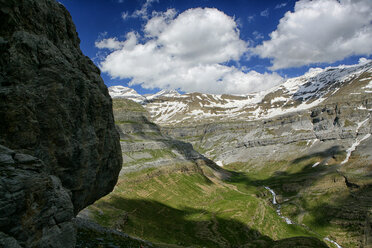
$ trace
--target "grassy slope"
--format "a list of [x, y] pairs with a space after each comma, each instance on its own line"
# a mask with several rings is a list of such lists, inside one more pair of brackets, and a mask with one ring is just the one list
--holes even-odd
[[297, 236], [311, 236], [322, 238], [299, 225], [287, 225], [284, 220], [278, 217], [271, 203], [271, 196], [264, 188], [248, 184], [238, 173], [233, 177], [231, 182], [225, 182], [215, 179], [210, 180], [199, 173], [186, 173], [176, 172], [168, 173], [164, 167], [162, 172], [154, 169], [130, 174], [125, 179], [121, 179], [113, 193], [97, 202], [91, 209], [97, 221], [104, 225], [114, 227], [134, 236], [140, 237], [165, 247], [181, 246], [204, 247], [267, 247], [274, 243], [274, 240]]
[[146, 242], [138, 240], [130, 237], [126, 237], [122, 236], [112, 233], [104, 233], [96, 231], [91, 229], [83, 228], [77, 228], [77, 239], [76, 248], [104, 248], [109, 247], [114, 248], [128, 248], [149, 247], [154, 247]]
[[[294, 242], [314, 242], [310, 240], [282, 240], [276, 243], [272, 241], [297, 236], [313, 236], [321, 239], [330, 233], [334, 233], [342, 230], [334, 229], [322, 220], [324, 216], [316, 215], [316, 211], [323, 210], [324, 203], [329, 199], [329, 195], [322, 193], [318, 198], [312, 194], [306, 194], [302, 197], [294, 197], [305, 189], [295, 184], [305, 185], [312, 177], [318, 177], [324, 168], [320, 166], [313, 170], [308, 167], [318, 160], [317, 156], [296, 161], [286, 161], [269, 163], [259, 168], [248, 164], [232, 164], [227, 168], [235, 172], [229, 182], [223, 182], [217, 179], [210, 180], [196, 171], [185, 173], [178, 172], [174, 169], [151, 169], [130, 174], [120, 179], [115, 191], [99, 201], [90, 208], [99, 223], [121, 230], [128, 234], [148, 240], [166, 247], [190, 246], [195, 247], [267, 247], [275, 244], [279, 247], [289, 247]], [[300, 223], [304, 223], [312, 229], [310, 230], [300, 225], [287, 225], [284, 220], [277, 216], [276, 209], [271, 203], [272, 196], [263, 186], [272, 187], [277, 193], [291, 199], [281, 206], [283, 214]], [[116, 100], [114, 104], [114, 110], [128, 110], [136, 112], [144, 112], [141, 105], [125, 100]], [[148, 151], [154, 158], [173, 155], [161, 151], [154, 150]], [[304, 209], [311, 210], [304, 215]], [[149, 160], [144, 157], [141, 162]], [[319, 245], [310, 246], [307, 247], [319, 247]]]
[[[329, 160], [327, 164], [321, 164], [315, 167], [311, 167], [316, 162], [324, 160], [324, 154], [315, 154], [311, 156], [302, 157], [291, 161], [282, 161], [269, 163], [264, 166], [258, 167], [254, 165], [246, 163], [241, 163], [231, 164], [227, 167], [231, 170], [237, 171], [234, 180], [250, 186], [261, 187], [259, 186], [266, 185], [273, 189], [279, 195], [278, 200], [282, 205], [282, 211], [283, 215], [298, 223], [304, 224], [313, 232], [322, 237], [327, 236], [335, 240], [344, 247], [363, 247], [361, 236], [364, 232], [365, 213], [370, 209], [372, 197], [371, 186], [372, 179], [365, 176], [365, 172], [359, 174], [354, 172], [361, 168], [367, 168], [367, 165], [363, 165], [363, 158], [353, 157], [347, 165], [339, 166], [344, 157], [344, 153], [334, 155], [336, 156]], [[359, 186], [354, 188], [347, 187], [343, 176], [349, 177], [353, 182], [357, 182]]]

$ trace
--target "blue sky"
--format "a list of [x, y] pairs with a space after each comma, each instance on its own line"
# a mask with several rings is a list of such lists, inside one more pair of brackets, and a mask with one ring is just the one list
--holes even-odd
[[244, 94], [267, 89], [281, 83], [286, 78], [302, 75], [312, 67], [336, 66], [342, 64], [357, 64], [360, 57], [371, 58], [372, 48], [372, 0], [314, 0], [258, 1], [232, 0], [228, 1], [216, 0], [106, 0], [59, 0], [71, 13], [81, 40], [81, 48], [84, 54], [90, 57], [102, 71], [102, 76], [107, 86], [118, 85], [130, 86], [142, 94], [155, 92], [164, 88], [177, 89], [183, 92], [194, 92]]

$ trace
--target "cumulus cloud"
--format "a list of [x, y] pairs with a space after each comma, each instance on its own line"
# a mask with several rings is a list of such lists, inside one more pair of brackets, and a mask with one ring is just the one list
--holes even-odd
[[297, 67], [314, 63], [331, 63], [345, 58], [352, 55], [372, 54], [372, 2], [368, 0], [316, 0], [312, 1], [308, 0], [300, 0], [295, 5], [294, 12], [287, 12], [278, 25], [276, 30], [270, 34], [270, 40], [265, 41], [254, 49], [254, 52], [263, 58], [272, 58], [272, 65], [271, 69], [275, 70], [283, 68]]
[[139, 84], [145, 88], [167, 88], [179, 89], [186, 92], [196, 91], [210, 93], [219, 93], [242, 94], [266, 89], [278, 84], [283, 79], [276, 73], [269, 73], [261, 74], [255, 71], [243, 72], [240, 68], [228, 65], [230, 61], [239, 61], [248, 50], [248, 44], [239, 38], [239, 32], [235, 20], [217, 9], [209, 8], [195, 8], [186, 11], [178, 15], [174, 9], [169, 9], [165, 12], [154, 12], [152, 18], [148, 20], [143, 29], [144, 37], [139, 37], [138, 33], [131, 32], [127, 34], [125, 41], [120, 41], [116, 38], [106, 38], [95, 43], [98, 48], [104, 48], [112, 50], [100, 64], [100, 69], [114, 78], [131, 78], [131, 85]]

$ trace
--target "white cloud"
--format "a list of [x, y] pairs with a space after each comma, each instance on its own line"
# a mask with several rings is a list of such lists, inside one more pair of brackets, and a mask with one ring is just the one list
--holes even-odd
[[147, 20], [149, 18], [148, 13], [148, 9], [151, 5], [153, 2], [157, 2], [160, 0], [146, 0], [146, 1], [142, 6], [140, 10], [137, 10], [132, 13], [131, 17], [135, 18], [138, 17], [142, 18]]
[[[122, 14], [121, 16], [123, 20], [126, 20], [130, 18], [141, 18], [145, 20], [148, 20], [149, 18], [148, 10], [152, 4], [152, 3], [160, 1], [158, 0], [146, 0], [146, 1], [141, 7], [141, 9], [139, 9], [135, 10], [132, 14], [130, 14], [127, 12], [122, 12]], [[119, 3], [121, 3], [125, 0], [119, 0]]]
[[285, 2], [278, 4], [275, 6], [275, 9], [279, 9], [284, 7], [288, 4]]
[[287, 12], [280, 22], [276, 30], [270, 34], [271, 39], [256, 47], [253, 51], [263, 58], [271, 58], [273, 65], [271, 69], [275, 70], [283, 68], [297, 67], [314, 63], [331, 63], [345, 58], [352, 55], [372, 54], [372, 1], [368, 0], [316, 0], [312, 1], [306, 0], [301, 0], [296, 3], [294, 12]]
[[371, 62], [372, 60], [362, 57], [360, 59], [359, 57], [358, 63], [361, 64], [365, 64]]
[[259, 39], [263, 39], [264, 38], [263, 34], [257, 31], [255, 31], [251, 34], [254, 36], [254, 39], [259, 40]]
[[125, 20], [129, 18], [130, 17], [128, 12], [123, 12], [121, 16], [123, 20]]
[[268, 17], [269, 15], [269, 11], [270, 10], [266, 9], [265, 10], [260, 12], [260, 15], [264, 17]]
[[173, 20], [177, 13], [175, 9], [169, 9], [165, 12], [153, 12], [153, 17], [149, 20], [145, 26], [144, 30], [147, 37], [151, 37], [154, 38], [158, 36], [167, 28], [171, 21], [173, 21]]
[[230, 17], [221, 12], [216, 9], [204, 9], [199, 8], [188, 10], [181, 14], [175, 19], [157, 36], [158, 42], [164, 46], [164, 50], [169, 54], [175, 56], [184, 61], [198, 61], [198, 63], [221, 63], [230, 60], [238, 60], [241, 55], [246, 51], [246, 43], [239, 38], [239, 32], [237, 29], [235, 21]]
[[114, 78], [131, 78], [131, 85], [139, 84], [145, 88], [171, 88], [189, 92], [197, 91], [211, 93], [221, 93], [242, 94], [269, 88], [279, 83], [282, 79], [278, 74], [274, 73], [261, 74], [254, 71], [245, 72], [234, 66], [225, 65], [230, 61], [239, 61], [247, 51], [248, 44], [239, 38], [239, 32], [235, 20], [217, 9], [207, 8], [197, 8], [188, 10], [176, 16], [174, 8], [162, 13], [154, 12], [144, 27], [144, 36], [146, 42], [139, 42], [139, 34], [132, 32], [127, 34], [127, 38], [124, 42], [112, 37], [95, 43], [98, 48], [105, 48], [114, 50], [100, 63], [100, 69]]
[[136, 33], [132, 31], [126, 34], [126, 40], [124, 41], [119, 41], [116, 37], [112, 38], [106, 38], [95, 42], [95, 46], [100, 49], [106, 49], [113, 50], [117, 50], [122, 48], [125, 47], [128, 49], [130, 49], [134, 47], [137, 43], [137, 33]]
[[123, 46], [123, 42], [118, 41], [118, 39], [116, 38], [108, 38], [100, 41], [96, 41], [95, 44], [96, 47], [101, 49], [105, 48], [111, 50], [115, 50], [119, 49]]

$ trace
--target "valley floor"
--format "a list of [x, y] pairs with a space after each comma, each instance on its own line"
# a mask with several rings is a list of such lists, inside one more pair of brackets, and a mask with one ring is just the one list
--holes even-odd
[[[232, 174], [228, 180], [221, 180], [213, 176], [210, 168], [203, 168], [203, 173], [190, 166], [180, 165], [176, 168], [166, 167], [148, 169], [126, 175], [119, 180], [114, 192], [99, 201], [89, 208], [94, 219], [99, 223], [149, 241], [160, 247], [287, 247], [296, 242], [309, 245], [303, 247], [322, 247], [323, 241], [330, 247], [337, 247], [335, 241], [343, 247], [363, 247], [363, 241], [360, 234], [365, 232], [366, 213], [370, 205], [372, 197], [370, 184], [363, 178], [363, 185], [353, 184], [352, 179], [346, 177], [338, 164], [344, 155], [337, 156], [326, 165], [312, 166], [322, 159], [320, 155], [288, 161], [272, 162], [258, 168], [247, 163], [230, 164], [224, 168]], [[273, 204], [272, 193], [265, 187], [269, 187], [275, 191], [277, 204]], [[276, 211], [280, 203], [282, 218]], [[304, 237], [313, 237], [318, 239], [309, 239]], [[286, 240], [292, 237], [300, 238]], [[288, 219], [292, 220], [290, 225]]]

